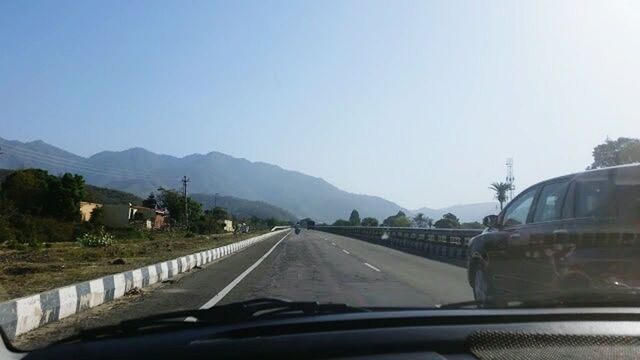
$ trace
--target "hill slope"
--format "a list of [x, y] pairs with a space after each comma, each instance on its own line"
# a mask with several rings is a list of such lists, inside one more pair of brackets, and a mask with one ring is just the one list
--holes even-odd
[[134, 148], [123, 151], [104, 151], [87, 158], [75, 155], [40, 141], [26, 142], [10, 141], [0, 138], [0, 146], [4, 153], [0, 158], [0, 167], [15, 169], [31, 167], [41, 168], [54, 173], [73, 172], [83, 175], [89, 184], [121, 190], [143, 197], [159, 187], [176, 188], [180, 186], [180, 180], [183, 175], [190, 177], [189, 192], [209, 194], [218, 193], [240, 198], [266, 202], [285, 209], [298, 218], [310, 217], [319, 221], [331, 222], [336, 219], [347, 217], [353, 208], [358, 209], [362, 217], [371, 216], [381, 219], [404, 209], [394, 203], [378, 197], [349, 193], [339, 189], [320, 178], [310, 176], [294, 171], [286, 170], [274, 165], [236, 158], [217, 152], [212, 152], [205, 155], [195, 154], [180, 158], [156, 154], [141, 148]]
[[423, 213], [427, 216], [437, 220], [441, 218], [443, 214], [452, 213], [458, 217], [463, 222], [471, 222], [476, 221], [481, 222], [484, 217], [491, 214], [496, 214], [500, 211], [497, 202], [484, 202], [482, 203], [456, 205], [440, 209], [433, 209], [425, 207], [413, 211], [413, 213]]
[[229, 213], [240, 219], [247, 219], [254, 216], [261, 219], [272, 218], [294, 222], [298, 220], [293, 214], [283, 209], [264, 202], [247, 200], [229, 196], [216, 196], [208, 194], [191, 194], [190, 197], [202, 204], [205, 209], [209, 209], [215, 206], [222, 207]]

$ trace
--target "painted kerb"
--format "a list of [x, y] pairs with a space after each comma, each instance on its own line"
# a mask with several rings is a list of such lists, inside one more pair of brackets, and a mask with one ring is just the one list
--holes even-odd
[[0, 303], [0, 325], [7, 336], [11, 339], [45, 324], [53, 322], [120, 297], [133, 288], [143, 288], [168, 279], [202, 265], [235, 253], [264, 239], [279, 234], [286, 233], [289, 229], [284, 229], [261, 235], [234, 243], [136, 269], [91, 280], [33, 295]]

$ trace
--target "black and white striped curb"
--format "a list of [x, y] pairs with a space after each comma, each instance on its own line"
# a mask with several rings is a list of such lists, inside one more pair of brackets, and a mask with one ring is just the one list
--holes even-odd
[[45, 324], [53, 322], [90, 308], [121, 297], [129, 290], [135, 288], [143, 288], [165, 280], [196, 267], [235, 253], [238, 251], [277, 234], [285, 233], [290, 230], [279, 230], [220, 247], [200, 252], [129, 271], [99, 278], [29, 296], [0, 303], [0, 325], [8, 338], [12, 339], [18, 336]]

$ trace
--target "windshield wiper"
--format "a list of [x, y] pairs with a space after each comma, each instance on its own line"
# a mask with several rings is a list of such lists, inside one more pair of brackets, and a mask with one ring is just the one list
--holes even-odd
[[525, 308], [578, 307], [640, 307], [640, 291], [636, 289], [625, 288], [619, 289], [610, 289], [612, 288], [600, 289], [589, 288], [585, 289], [556, 290], [548, 291], [539, 291], [490, 299], [486, 302], [474, 301], [470, 301], [446, 304], [439, 307], [441, 309], [486, 308]]
[[[365, 312], [372, 311], [365, 308], [356, 307], [338, 303], [296, 302], [274, 298], [259, 298], [251, 300], [216, 306], [206, 309], [180, 311], [160, 314], [137, 319], [123, 321], [116, 325], [96, 328], [82, 331], [75, 335], [60, 342], [66, 342], [80, 340], [87, 340], [110, 337], [126, 336], [147, 331], [162, 331], [193, 327], [225, 324], [288, 317]], [[185, 321], [187, 319], [194, 321]]]

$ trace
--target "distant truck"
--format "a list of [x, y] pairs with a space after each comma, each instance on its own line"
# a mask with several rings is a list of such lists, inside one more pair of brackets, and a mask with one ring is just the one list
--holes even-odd
[[315, 221], [309, 218], [306, 218], [299, 221], [299, 225], [307, 229], [313, 228], [315, 225]]

